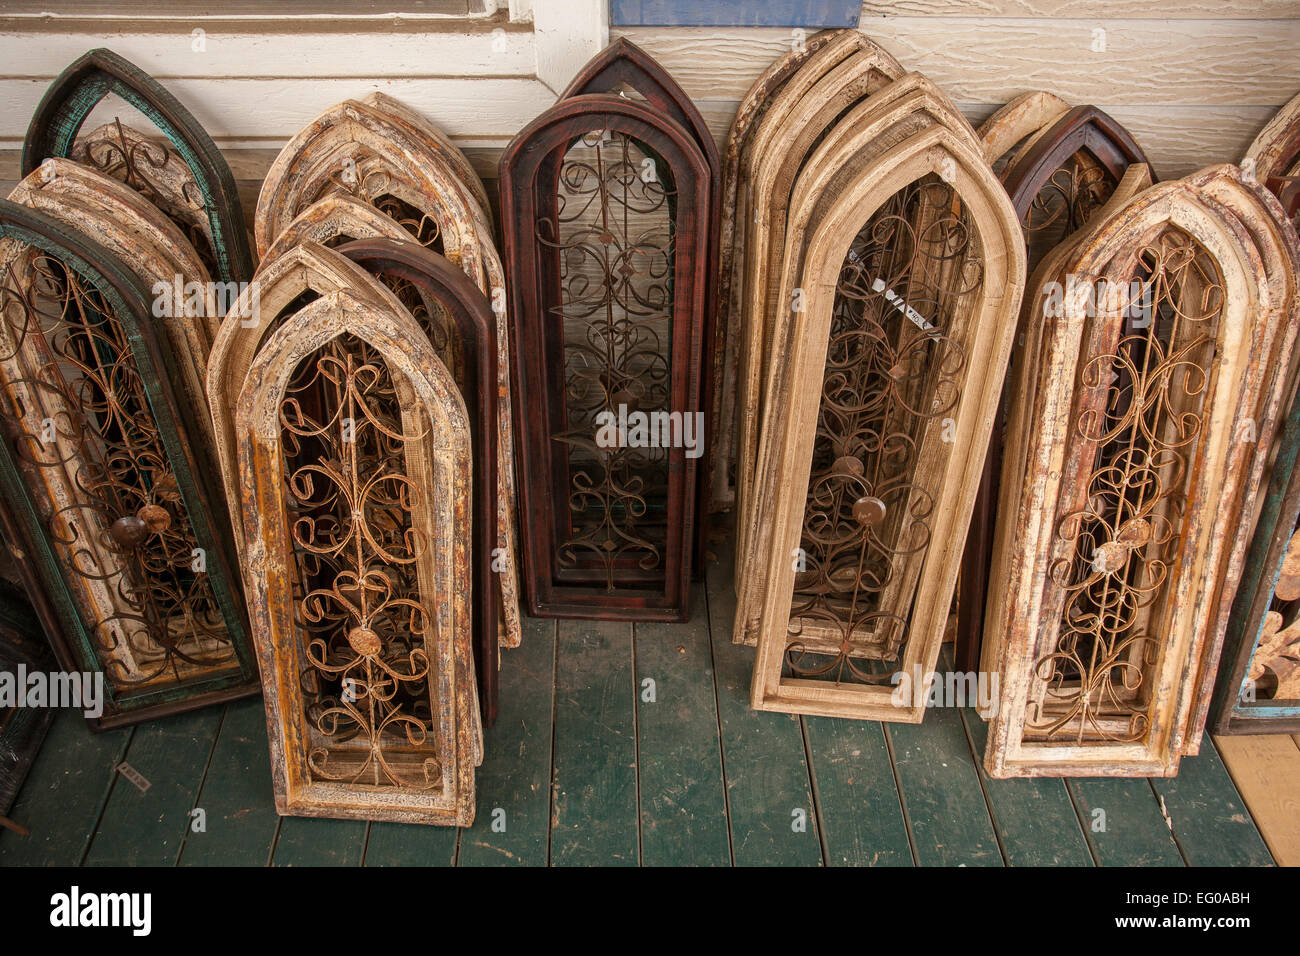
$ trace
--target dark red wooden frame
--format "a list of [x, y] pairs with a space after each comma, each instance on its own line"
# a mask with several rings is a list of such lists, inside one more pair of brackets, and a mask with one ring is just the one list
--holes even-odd
[[485, 727], [491, 727], [496, 720], [498, 703], [498, 589], [494, 582], [492, 566], [498, 545], [496, 508], [498, 489], [497, 426], [497, 359], [495, 319], [488, 299], [461, 270], [439, 254], [419, 244], [382, 238], [349, 241], [335, 250], [378, 277], [394, 276], [409, 282], [422, 293], [437, 300], [457, 327], [464, 356], [461, 391], [471, 425], [471, 447], [473, 459], [473, 566], [475, 655], [480, 707]]
[[[711, 200], [708, 220], [709, 246], [702, 356], [703, 360], [701, 409], [704, 414], [705, 430], [702, 439], [703, 459], [711, 456], [714, 378], [722, 374], [723, 356], [717, 353], [719, 342], [716, 331], [722, 184], [721, 163], [716, 144], [706, 122], [684, 90], [653, 57], [627, 39], [620, 36], [581, 70], [562, 94], [561, 99], [583, 94], [612, 92], [625, 85], [643, 96], [650, 105], [666, 114], [694, 136], [709, 167]], [[708, 535], [708, 482], [700, 479], [696, 488], [696, 532], [694, 540], [694, 571], [697, 578], [703, 577]]]
[[[1065, 113], [1014, 165], [1003, 172], [1002, 180], [1022, 224], [1036, 197], [1058, 169], [1080, 150], [1091, 153], [1118, 183], [1130, 165], [1149, 162], [1141, 148], [1126, 129], [1106, 113], [1093, 106], [1077, 106]], [[973, 672], [979, 668], [986, 598], [989, 584], [1003, 452], [1003, 433], [1010, 402], [1025, 400], [1023, 396], [1011, 395], [1008, 386], [1004, 386], [964, 548], [958, 592], [958, 614], [955, 653], [958, 670]], [[1157, 177], [1151, 168], [1152, 182]]]
[[517, 412], [516, 436], [525, 594], [530, 611], [537, 616], [625, 620], [683, 621], [688, 614], [699, 458], [687, 459], [682, 448], [670, 449], [664, 581], [663, 588], [628, 587], [611, 594], [602, 589], [561, 583], [555, 577], [556, 539], [551, 497], [556, 443], [551, 438], [552, 398], [563, 393], [563, 365], [553, 362], [557, 341], [547, 323], [549, 308], [561, 302], [558, 256], [538, 243], [534, 231], [540, 218], [555, 216], [559, 172], [566, 152], [577, 137], [601, 129], [629, 136], [655, 152], [671, 170], [676, 192], [675, 245], [669, 400], [671, 410], [686, 414], [701, 411], [701, 359], [709, 268], [709, 227], [712, 205], [710, 168], [694, 137], [678, 123], [646, 103], [607, 94], [580, 94], [564, 99], [530, 123], [511, 142], [501, 157], [499, 184], [505, 260], [510, 282], [512, 328], [512, 381]]

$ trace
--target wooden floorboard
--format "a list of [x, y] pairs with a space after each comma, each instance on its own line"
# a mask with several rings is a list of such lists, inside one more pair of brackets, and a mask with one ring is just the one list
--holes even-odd
[[205, 829], [197, 833], [192, 826], [186, 834], [180, 865], [263, 866], [268, 862], [279, 819], [274, 809], [264, 708], [260, 698], [227, 704], [210, 763], [194, 806], [204, 811]]
[[224, 708], [216, 707], [163, 719], [137, 726], [123, 760], [149, 784], [143, 790], [124, 774], [118, 774], [85, 858], [86, 865], [133, 866], [175, 866], [192, 820], [191, 814], [212, 754]]
[[[1179, 778], [989, 780], [980, 766], [986, 727], [972, 710], [934, 706], [919, 726], [753, 712], [747, 706], [754, 650], [730, 643], [734, 604], [730, 542], [722, 540], [694, 597], [692, 619], [683, 626], [526, 619], [523, 647], [502, 653], [500, 717], [486, 735], [474, 826], [468, 829], [277, 817], [272, 798], [265, 723], [260, 701], [253, 700], [91, 736], [79, 714], [60, 712], [10, 815], [33, 830], [29, 837], [0, 831], [0, 865], [103, 863], [257, 865], [726, 865], [1259, 865], [1300, 862], [1300, 741], [1290, 736], [1225, 738], [1184, 760]], [[113, 769], [124, 760], [150, 781], [144, 794]], [[191, 810], [204, 810], [204, 829], [193, 829]]]
[[914, 862], [883, 725], [874, 721], [854, 721], [835, 718], [805, 717], [804, 724], [817, 796], [818, 815], [828, 866], [912, 866]]
[[558, 680], [556, 690], [556, 705], [550, 861], [552, 865], [638, 865], [639, 859], [635, 723], [635, 687], [632, 665], [632, 624], [622, 623], [571, 621], [560, 621], [557, 628]]
[[285, 817], [281, 819], [271, 862], [276, 866], [359, 866], [363, 860], [368, 824], [364, 821], [295, 817]]
[[888, 724], [888, 730], [900, 792], [918, 866], [1000, 866], [1004, 863], [959, 712], [955, 707], [937, 707], [929, 709], [922, 724]]
[[1149, 781], [1145, 778], [1074, 778], [1067, 782], [1095, 860], [1102, 866], [1184, 866], [1184, 860], [1165, 821]]
[[129, 729], [91, 734], [80, 711], [62, 710], [55, 716], [43, 745], [8, 815], [31, 832], [25, 836], [0, 828], [0, 866], [73, 866], [81, 863], [115, 779], [114, 767], [121, 761], [133, 732]]
[[1246, 734], [1213, 738], [1232, 780], [1248, 808], [1276, 862], [1283, 866], [1300, 866], [1300, 752], [1292, 738], [1284, 735], [1260, 735]]
[[1203, 739], [1200, 754], [1182, 759], [1177, 778], [1152, 778], [1151, 783], [1158, 798], [1162, 800], [1175, 840], [1187, 863], [1192, 866], [1268, 866], [1274, 861], [1208, 733]]
[[963, 708], [961, 714], [994, 826], [998, 833], [1007, 865], [1015, 866], [1092, 866], [1093, 860], [1079, 818], [1064, 781], [1056, 778], [1022, 778], [995, 780], [983, 773], [982, 758], [986, 744], [987, 726], [973, 708]]
[[639, 623], [633, 627], [637, 685], [637, 752], [642, 860], [643, 866], [690, 865], [728, 866], [732, 862], [721, 758], [712, 656], [705, 588], [694, 588], [691, 620], [681, 625]]
[[485, 734], [484, 760], [476, 775], [478, 800], [474, 825], [461, 834], [458, 866], [524, 865], [543, 866], [547, 865], [550, 816], [556, 639], [556, 621], [525, 617], [521, 647], [501, 650], [500, 709], [496, 725]]
[[732, 584], [732, 544], [729, 538], [716, 544], [719, 560], [709, 562], [706, 569], [710, 625], [733, 857], [735, 865], [821, 865], [822, 857], [802, 731], [798, 718], [789, 715], [752, 711], [748, 704], [754, 649], [730, 643], [735, 600]]

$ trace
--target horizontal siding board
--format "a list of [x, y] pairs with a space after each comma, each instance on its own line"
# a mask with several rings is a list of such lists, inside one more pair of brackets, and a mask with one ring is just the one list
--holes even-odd
[[[1238, 163], [1253, 139], [1275, 113], [1273, 107], [1225, 106], [1131, 106], [1092, 102], [1127, 127], [1142, 146], [1162, 179], [1184, 176], [1205, 166], [1223, 162]], [[724, 146], [738, 102], [730, 100], [698, 100], [697, 105], [718, 142]], [[958, 107], [969, 120], [977, 126], [1001, 104], [957, 102]]]
[[[1111, 114], [1133, 133], [1163, 178], [1176, 178], [1218, 162], [1237, 162], [1275, 111], [1268, 107], [1165, 107], [1095, 104]], [[247, 148], [231, 147], [228, 138], [217, 139], [239, 183], [261, 181], [287, 136], [265, 146]], [[499, 136], [495, 141], [452, 135], [482, 179], [495, 180], [500, 153], [509, 137]], [[697, 105], [720, 147], [724, 146], [738, 102], [733, 100], [698, 100]], [[20, 134], [7, 140], [0, 138], [0, 183], [17, 180]], [[957, 104], [972, 123], [977, 125], [997, 108], [997, 104]]]
[[620, 25], [642, 25], [793, 26], [849, 27], [857, 25], [862, 6], [856, 0], [766, 0], [762, 3], [755, 3], [751, 0], [714, 0], [705, 4], [695, 0], [610, 0], [610, 23]]
[[[285, 141], [330, 106], [349, 98], [360, 98], [375, 90], [394, 97], [421, 113], [453, 138], [473, 140], [488, 137], [508, 139], [554, 102], [554, 94], [536, 79], [518, 78], [475, 79], [471, 78], [390, 80], [282, 78], [268, 79], [179, 79], [166, 82], [168, 89], [191, 111], [219, 145], [252, 139]], [[21, 143], [28, 121], [50, 82], [44, 79], [0, 79], [0, 103], [6, 104], [0, 119], [0, 144]], [[145, 121], [118, 100], [99, 105], [87, 122], [107, 122], [117, 115], [134, 126]]]
[[1267, 19], [1294, 16], [1297, 11], [1294, 0], [1133, 0], [873, 0], [862, 3], [861, 17], [866, 18], [889, 16], [907, 17], [930, 16], [1019, 18], [1095, 18], [1101, 20], [1166, 18], [1175, 19]]
[[[1296, 93], [1294, 51], [1300, 44], [1300, 20], [1281, 19], [1269, 21], [1137, 20], [1098, 21], [1090, 19], [1040, 21], [937, 17], [872, 17], [859, 27], [910, 70], [923, 72], [957, 102], [1003, 103], [1027, 89], [1045, 89], [1078, 104], [1281, 106]], [[657, 58], [691, 96], [740, 99], [767, 65], [790, 50], [794, 37], [788, 28], [661, 28], [611, 28], [611, 37], [625, 36]], [[1101, 25], [1106, 31], [1106, 52], [1092, 53], [1093, 30]]]
[[358, 34], [304, 33], [271, 33], [254, 30], [234, 36], [208, 32], [199, 52], [187, 24], [178, 33], [51, 33], [34, 42], [29, 31], [0, 32], [0, 60], [4, 76], [51, 79], [87, 50], [106, 46], [160, 80], [200, 78], [212, 81], [225, 77], [360, 77], [365, 78], [451, 75], [456, 76], [533, 76], [536, 56], [533, 33], [523, 32], [454, 31], [411, 33], [367, 32]]

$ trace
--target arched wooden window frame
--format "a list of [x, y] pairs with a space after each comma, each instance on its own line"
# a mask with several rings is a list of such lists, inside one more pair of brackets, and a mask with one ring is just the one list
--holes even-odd
[[748, 318], [744, 310], [747, 220], [755, 151], [755, 139], [761, 130], [776, 121], [771, 114], [800, 101], [824, 77], [851, 57], [873, 61], [884, 78], [897, 79], [905, 73], [898, 62], [857, 30], [821, 31], [773, 63], [754, 83], [739, 106], [730, 131], [724, 163], [720, 221], [715, 346], [717, 360], [714, 384], [712, 434], [716, 436], [708, 472], [710, 511], [724, 510], [735, 504], [740, 478], [741, 417], [749, 411], [740, 400], [739, 391], [742, 331]]
[[[387, 177], [385, 184], [402, 199], [437, 224], [442, 254], [460, 267], [499, 308], [493, 308], [497, 317], [499, 446], [502, 494], [510, 513], [501, 535], [502, 569], [498, 576], [503, 594], [504, 647], [519, 646], [522, 634], [514, 520], [516, 495], [513, 412], [510, 397], [510, 316], [507, 308], [505, 272], [493, 242], [484, 189], [465, 157], [428, 122], [395, 100], [374, 93], [361, 101], [347, 100], [322, 113], [283, 148], [269, 170], [260, 193], [255, 220], [257, 249], [264, 254], [311, 204], [345, 188], [336, 177], [362, 148], [371, 155], [364, 161]], [[362, 187], [365, 175], [359, 170], [354, 187]]]
[[[474, 768], [481, 760], [482, 742], [473, 665], [470, 557], [470, 428], [463, 404], [451, 378], [410, 316], [340, 290], [331, 292], [288, 317], [257, 354], [241, 390], [235, 417], [244, 509], [249, 593], [266, 706], [276, 809], [282, 815], [320, 816], [459, 826], [471, 825], [474, 814]], [[361, 338], [386, 360], [399, 387], [410, 392], [410, 407], [419, 404], [429, 421], [428, 434], [414, 442], [428, 493], [421, 510], [429, 545], [421, 562], [421, 591], [431, 633], [424, 649], [430, 663], [430, 721], [437, 738], [442, 781], [437, 793], [394, 786], [383, 789], [311, 777], [301, 675], [304, 668], [294, 626], [293, 554], [289, 539], [279, 407], [293, 372], [302, 360], [344, 333]]]
[[[957, 576], [959, 549], [944, 545], [962, 540], [978, 475], [961, 463], [977, 461], [987, 444], [988, 430], [1010, 347], [1025, 271], [1023, 241], [1009, 200], [985, 163], [969, 126], [957, 130], [933, 121], [900, 141], [870, 126], [840, 147], [861, 163], [828, 194], [826, 212], [812, 220], [801, 269], [788, 269], [782, 284], [783, 294], [797, 286], [804, 290], [804, 308], [790, 317], [783, 361], [773, 367], [773, 402], [761, 444], [770, 451], [770, 465], [760, 456], [759, 470], [772, 494], [770, 547], [755, 554], [763, 569], [757, 654], [751, 690], [751, 707], [762, 710], [916, 723], [925, 715], [925, 681], [914, 680], [909, 694], [894, 686], [782, 677], [795, 574], [791, 557], [800, 545], [833, 306], [840, 272], [858, 230], [897, 192], [933, 173], [949, 184], [961, 199], [977, 231], [985, 277], [964, 316], [971, 316], [962, 404], [954, 413], [953, 440], [941, 489], [935, 492], [931, 541], [945, 543], [928, 550], [910, 601], [905, 646], [896, 669], [911, 677], [935, 670]], [[906, 107], [887, 108], [885, 130], [908, 118]], [[852, 142], [874, 143], [874, 149], [851, 150]]]
[[[560, 98], [593, 93], [614, 93], [626, 86], [643, 96], [650, 105], [668, 116], [692, 134], [709, 168], [711, 206], [707, 223], [709, 242], [706, 301], [702, 352], [702, 384], [701, 399], [705, 430], [702, 440], [706, 474], [712, 467], [715, 430], [713, 404], [717, 380], [720, 376], [720, 356], [715, 353], [719, 240], [718, 226], [721, 200], [721, 166], [716, 144], [706, 122], [684, 90], [653, 57], [624, 37], [618, 37], [577, 74]], [[696, 527], [693, 562], [696, 577], [702, 577], [706, 558], [710, 505], [707, 482], [702, 475], [696, 482]]]
[[[1026, 136], [1001, 177], [1020, 221], [1025, 223], [1038, 196], [1080, 151], [1088, 153], [1118, 186], [1130, 165], [1145, 165], [1154, 181], [1154, 169], [1132, 135], [1108, 114], [1093, 106], [1072, 107]], [[966, 542], [958, 593], [955, 655], [959, 670], [975, 671], [978, 665], [997, 514], [997, 498], [1001, 480], [1002, 428], [1007, 416], [1007, 406], [1015, 398], [1005, 386], [987, 456]], [[1024, 118], [1052, 114], [1060, 101], [1048, 94], [1037, 94], [1025, 103]], [[995, 128], [1005, 133], [1002, 139], [1012, 139], [1007, 125]], [[1031, 261], [1028, 268], [1035, 269], [1038, 263]]]
[[497, 717], [500, 595], [496, 570], [499, 537], [508, 515], [505, 504], [498, 496], [498, 460], [496, 391], [492, 384], [497, 380], [495, 319], [488, 300], [470, 280], [443, 257], [415, 243], [376, 237], [347, 243], [337, 248], [339, 254], [357, 263], [379, 279], [393, 277], [412, 284], [426, 300], [436, 301], [457, 329], [465, 358], [460, 372], [461, 392], [471, 426], [473, 473], [473, 565], [474, 629], [480, 706], [485, 727], [492, 727]]
[[[1270, 453], [1277, 413], [1295, 348], [1294, 251], [1285, 249], [1262, 192], [1244, 181], [1236, 167], [1220, 166], [1145, 190], [1096, 227], [1058, 265], [1060, 271], [1043, 283], [1071, 274], [1085, 284], [1107, 277], [1126, 282], [1141, 246], [1172, 225], [1189, 235], [1215, 262], [1225, 286], [1223, 314], [1217, 326], [1213, 382], [1204, 387], [1216, 402], [1202, 420], [1217, 420], [1217, 429], [1201, 433], [1191, 491], [1178, 502], [1184, 525], [1196, 528], [1195, 541], [1184, 536], [1164, 587], [1172, 619], [1149, 674], [1152, 690], [1145, 734], [1132, 741], [1043, 742], [1024, 739], [1027, 698], [1041, 656], [1059, 625], [1039, 613], [1053, 585], [1045, 575], [1061, 497], [1089, 479], [1090, 469], [1071, 471], [1068, 422], [1074, 422], [1076, 378], [1091, 325], [1121, 323], [1125, 305], [1103, 298], [1096, 306], [1100, 318], [1089, 323], [1086, 298], [1064, 296], [1059, 318], [1040, 314], [1048, 288], [1035, 290], [1046, 346], [1030, 401], [1013, 408], [1007, 447], [1012, 460], [1036, 462], [1019, 481], [1004, 480], [986, 625], [983, 666], [1000, 674], [1000, 697], [991, 718], [985, 764], [991, 776], [1173, 776], [1182, 756], [1197, 753], [1230, 604], [1242, 571], [1247, 541], [1236, 529], [1252, 512], [1256, 489]], [[1056, 471], [1042, 464], [1063, 453], [1066, 458]], [[1255, 433], [1254, 442], [1237, 439]]]
[[[137, 276], [98, 243], [78, 235], [47, 215], [6, 200], [0, 200], [0, 239], [20, 242], [57, 259], [101, 294], [128, 335], [144, 392], [154, 416], [192, 531], [205, 556], [206, 570], [238, 663], [238, 673], [121, 699], [106, 679], [104, 715], [88, 720], [95, 729], [106, 729], [154, 719], [256, 694], [259, 681], [247, 631], [244, 599], [234, 563], [225, 500], [211, 481], [216, 469], [204, 453], [203, 443], [188, 437], [199, 433], [200, 410], [179, 399], [184, 392], [166, 336], [152, 317], [152, 293]], [[102, 670], [95, 640], [64, 577], [66, 570], [50, 546], [40, 511], [5, 442], [0, 457], [0, 486], [4, 500], [4, 523], [26, 588], [62, 668], [82, 672]]]
[[82, 125], [98, 102], [113, 93], [140, 111], [161, 130], [189, 168], [200, 191], [207, 215], [219, 282], [247, 282], [253, 274], [253, 264], [242, 207], [231, 170], [210, 137], [190, 112], [168, 91], [144, 71], [109, 49], [93, 49], [76, 60], [53, 82], [38, 105], [27, 131], [22, 152], [21, 169], [24, 177], [34, 172], [46, 158], [71, 157]]
[[[70, 160], [54, 159], [22, 180], [9, 195], [10, 200], [45, 213], [71, 229], [91, 236], [145, 281], [155, 299], [157, 282], [170, 287], [172, 307], [161, 317], [184, 384], [184, 394], [191, 407], [199, 411], [196, 435], [211, 446], [209, 423], [201, 411], [206, 405], [204, 386], [207, 356], [218, 324], [218, 308], [214, 289], [196, 251], [170, 220], [128, 186]], [[188, 315], [184, 306], [196, 284], [202, 297], [201, 314]], [[176, 302], [175, 282], [179, 278], [185, 298]]]
[[267, 249], [259, 269], [302, 242], [310, 242], [329, 247], [351, 240], [387, 238], [399, 241], [412, 240], [411, 234], [393, 219], [347, 193], [334, 193], [324, 197], [301, 211], [275, 239]]
[[1242, 164], [1249, 164], [1252, 176], [1280, 199], [1287, 215], [1293, 218], [1300, 216], [1300, 95], [1297, 95], [1280, 109], [1250, 145]]
[[[309, 291], [321, 297], [342, 291], [391, 311], [404, 311], [399, 301], [361, 267], [325, 247], [305, 241], [262, 266], [225, 318], [208, 359], [207, 390], [218, 458], [228, 501], [240, 501], [242, 481], [238, 466], [235, 412], [249, 369], [273, 332], [273, 321], [302, 294]], [[242, 510], [234, 509], [231, 515], [236, 542], [242, 556], [243, 541], [247, 538]]]
[[[779, 292], [771, 301], [760, 334], [746, 337], [744, 348], [762, 349], [774, 358], [763, 372], [764, 394], [779, 402], [785, 367], [774, 357], [787, 355], [793, 346], [791, 309], [787, 306], [799, 284], [791, 278], [791, 268], [800, 268], [806, 252], [805, 244], [823, 213], [817, 208], [825, 189], [851, 165], [879, 158], [891, 128], [898, 139], [900, 122], [911, 124], [903, 133], [936, 127], [948, 129], [956, 139], [973, 138], [974, 132], [950, 100], [921, 74], [908, 74], [852, 108], [803, 166], [790, 197], [784, 237], [786, 262], [781, 276]], [[766, 435], [766, 406], [748, 405], [739, 412], [736, 433], [753, 432], [751, 458], [742, 442], [737, 455], [737, 476], [748, 474], [755, 485], [752, 493], [745, 489], [737, 517], [738, 554], [763, 556], [771, 553], [773, 528], [769, 519], [781, 489], [767, 479], [776, 467], [780, 444]], [[767, 587], [762, 557], [756, 561], [737, 561], [735, 578], [737, 605], [733, 629], [733, 643], [757, 644], [763, 596]]]
[[1013, 148], [1018, 154], [1019, 148], [1039, 132], [1048, 128], [1072, 108], [1068, 102], [1046, 91], [1031, 91], [1019, 95], [997, 110], [976, 130], [986, 159], [997, 173], [1001, 163], [1004, 173], [1014, 159]]
[[542, 216], [553, 216], [560, 163], [573, 140], [601, 128], [633, 138], [655, 151], [671, 169], [677, 193], [669, 398], [670, 410], [692, 415], [700, 410], [700, 369], [708, 267], [709, 167], [689, 131], [646, 104], [608, 94], [585, 94], [562, 100], [523, 129], [504, 151], [500, 165], [501, 215], [505, 230], [505, 251], [511, 277], [515, 402], [526, 418], [517, 431], [521, 512], [532, 517], [522, 528], [525, 555], [524, 572], [529, 608], [537, 616], [679, 621], [687, 619], [695, 506], [696, 461], [687, 459], [681, 447], [669, 449], [669, 481], [663, 586], [629, 586], [621, 593], [563, 584], [555, 579], [556, 531], [550, 482], [554, 457], [549, 404], [564, 391], [548, 361], [547, 303], [557, 303], [559, 267], [540, 250], [533, 229]]

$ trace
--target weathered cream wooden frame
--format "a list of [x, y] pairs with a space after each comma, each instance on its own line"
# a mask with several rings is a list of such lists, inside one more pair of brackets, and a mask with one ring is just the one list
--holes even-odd
[[830, 206], [812, 229], [802, 269], [792, 268], [788, 257], [784, 286], [804, 288], [804, 309], [791, 317], [785, 361], [773, 364], [773, 405], [764, 420], [763, 444], [771, 449], [773, 468], [759, 467], [766, 481], [782, 483], [770, 516], [772, 545], [755, 557], [767, 567], [750, 704], [756, 709], [917, 723], [925, 711], [924, 681], [916, 680], [901, 700], [896, 687], [781, 678], [795, 574], [789, 555], [799, 546], [833, 302], [843, 261], [861, 225], [897, 191], [929, 174], [937, 174], [955, 188], [977, 230], [985, 273], [981, 288], [972, 298], [964, 344], [968, 362], [947, 463], [957, 463], [956, 474], [945, 474], [936, 495], [932, 537], [912, 600], [908, 634], [899, 670], [918, 676], [934, 670], [945, 629], [971, 503], [999, 395], [1024, 279], [1024, 254], [1019, 225], [1005, 193], [993, 177], [971, 132], [959, 133], [936, 123], [889, 145], [833, 191]]
[[[1259, 185], [1244, 182], [1237, 168], [1218, 165], [1186, 179], [1147, 188], [1046, 267], [1085, 284], [1107, 277], [1125, 281], [1140, 244], [1171, 224], [1189, 233], [1216, 262], [1225, 283], [1225, 307], [1219, 322], [1214, 380], [1205, 402], [1207, 423], [1184, 512], [1185, 535], [1167, 593], [1172, 594], [1170, 627], [1153, 670], [1149, 729], [1143, 742], [1042, 743], [1024, 740], [1025, 707], [1039, 650], [1054, 641], [1055, 622], [1039, 620], [1047, 588], [1043, 571], [1057, 512], [1069, 476], [1062, 476], [1067, 434], [1076, 402], [1075, 368], [1107, 325], [1117, 322], [1122, 309], [1105, 299], [1089, 323], [1083, 298], [1065, 296], [1061, 318], [1043, 317], [1042, 339], [1034, 358], [1038, 368], [1029, 400], [1012, 408], [1008, 461], [1024, 461], [1019, 481], [1004, 479], [993, 580], [1006, 585], [991, 589], [987, 625], [993, 639], [986, 644], [983, 668], [1000, 674], [1000, 693], [984, 763], [991, 776], [1174, 776], [1181, 756], [1197, 752], [1218, 654], [1248, 538], [1235, 532], [1242, 516], [1250, 514], [1269, 451], [1295, 345], [1293, 252], [1269, 239], [1282, 231], [1267, 221], [1281, 211]], [[1253, 442], [1237, 440], [1247, 427], [1259, 438]]]
[[[235, 416], [242, 487], [250, 612], [263, 681], [276, 807], [280, 814], [468, 826], [474, 817], [474, 768], [482, 757], [473, 659], [469, 561], [471, 477], [469, 424], [463, 400], [420, 329], [409, 316], [335, 290], [293, 314], [266, 343], [249, 368]], [[287, 527], [279, 406], [298, 362], [345, 332], [361, 338], [377, 350], [392, 369], [403, 409], [403, 433], [420, 434], [418, 405], [429, 423], [424, 439], [407, 442], [408, 475], [429, 494], [418, 509], [429, 546], [418, 564], [425, 611], [434, 626], [435, 644], [425, 648], [431, 663], [430, 700], [442, 773], [441, 789], [436, 793], [310, 779], [300, 677], [303, 667], [294, 631], [293, 557]]]

